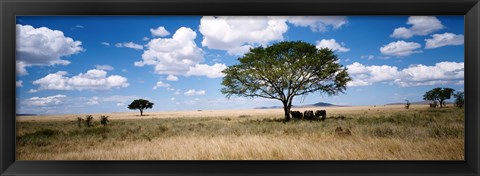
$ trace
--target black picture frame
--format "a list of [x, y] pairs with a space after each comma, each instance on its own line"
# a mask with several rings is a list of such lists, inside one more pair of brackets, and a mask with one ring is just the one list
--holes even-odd
[[[479, 83], [480, 35], [480, 5], [478, 0], [200, 0], [51, 0], [0, 0], [0, 10], [1, 14], [0, 27], [1, 53], [0, 66], [0, 113], [0, 172], [2, 176], [19, 175], [199, 175], [356, 175], [449, 175], [478, 176], [480, 171], [479, 132], [479, 100], [478, 87]], [[465, 161], [459, 161], [15, 161], [15, 19], [16, 15], [461, 15], [465, 16], [465, 91], [466, 95], [465, 126]]]

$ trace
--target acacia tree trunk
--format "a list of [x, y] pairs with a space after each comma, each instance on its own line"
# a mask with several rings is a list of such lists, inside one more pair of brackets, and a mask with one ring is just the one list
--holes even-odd
[[143, 109], [140, 109], [141, 116], [143, 116]]
[[285, 121], [289, 121], [290, 119], [290, 115], [291, 103], [283, 102], [284, 108], [285, 117]]
[[443, 100], [438, 101], [440, 102], [440, 108], [443, 108]]

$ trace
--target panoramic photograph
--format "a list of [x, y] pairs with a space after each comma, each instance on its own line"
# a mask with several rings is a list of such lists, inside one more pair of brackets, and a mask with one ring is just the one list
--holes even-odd
[[16, 160], [465, 160], [464, 27], [464, 16], [16, 16]]

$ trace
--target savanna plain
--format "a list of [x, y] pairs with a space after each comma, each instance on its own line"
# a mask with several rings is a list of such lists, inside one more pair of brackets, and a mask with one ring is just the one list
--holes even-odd
[[[82, 121], [77, 121], [78, 117], [85, 118], [88, 114], [36, 116], [17, 116], [16, 122], [17, 136], [16, 141], [17, 149], [16, 154], [17, 160], [464, 160], [464, 109], [450, 106], [443, 108], [430, 108], [426, 105], [412, 105], [408, 110], [402, 105], [376, 106], [291, 108], [298, 111], [326, 109], [327, 115], [326, 121], [293, 119], [288, 122], [283, 121], [283, 109], [208, 110], [181, 111], [169, 112], [144, 112], [144, 116], [140, 116], [138, 112], [101, 114], [90, 114], [94, 117], [90, 127]], [[102, 124], [100, 120], [102, 115], [108, 117], [108, 123]]]

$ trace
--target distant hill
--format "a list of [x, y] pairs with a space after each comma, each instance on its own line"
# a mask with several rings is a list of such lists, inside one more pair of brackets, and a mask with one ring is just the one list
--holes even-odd
[[[336, 105], [328, 103], [322, 102], [317, 102], [319, 103], [305, 105], [297, 106], [296, 105], [292, 105], [292, 108], [300, 108], [317, 107], [344, 107], [340, 105]], [[257, 107], [253, 109], [276, 109], [283, 108], [283, 106], [271, 106], [269, 107]]]
[[16, 116], [37, 116], [37, 114], [16, 114]]

